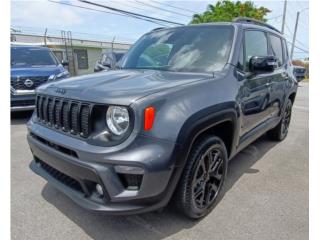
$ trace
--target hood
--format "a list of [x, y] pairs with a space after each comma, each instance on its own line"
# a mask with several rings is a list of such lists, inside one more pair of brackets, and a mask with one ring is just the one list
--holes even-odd
[[[110, 104], [129, 105], [138, 99], [146, 96], [166, 89], [183, 85], [196, 81], [206, 79], [211, 77], [211, 74], [195, 73], [182, 73], [162, 71], [146, 70], [118, 70], [116, 71], [105, 71], [93, 74], [69, 78], [60, 82], [54, 82], [43, 85], [38, 88], [36, 92], [62, 97], [86, 101]], [[63, 90], [58, 92], [57, 89]]]
[[11, 67], [11, 77], [17, 77], [15, 76], [23, 77], [42, 76], [49, 76], [53, 74], [57, 74], [65, 70], [62, 65], [57, 65], [59, 66], [50, 66], [32, 67]]

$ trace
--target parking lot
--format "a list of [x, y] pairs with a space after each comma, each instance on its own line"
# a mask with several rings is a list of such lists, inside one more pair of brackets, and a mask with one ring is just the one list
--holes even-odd
[[23, 113], [13, 114], [11, 118], [11, 227], [13, 239], [135, 239], [139, 240], [160, 239], [259, 239], [284, 239], [297, 240], [308, 239], [308, 169], [309, 127], [308, 84], [302, 83], [299, 88], [297, 97], [294, 105], [290, 131], [287, 139], [280, 143], [274, 142], [263, 136], [240, 153], [230, 162], [228, 176], [224, 189], [224, 196], [215, 209], [204, 219], [197, 221], [191, 221], [178, 214], [170, 206], [161, 213], [149, 213], [141, 215], [127, 216], [110, 216], [89, 212], [80, 208], [64, 195], [46, 183], [43, 179], [31, 172], [29, 165], [32, 158], [26, 139], [26, 122], [32, 113]]

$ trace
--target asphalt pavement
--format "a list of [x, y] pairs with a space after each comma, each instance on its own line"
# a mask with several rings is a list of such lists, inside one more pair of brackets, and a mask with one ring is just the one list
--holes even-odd
[[308, 186], [309, 110], [308, 97], [309, 93], [308, 84], [302, 83], [299, 88], [293, 112], [289, 135], [282, 143], [274, 142], [263, 136], [241, 152], [230, 162], [228, 176], [224, 189], [224, 196], [219, 202], [214, 210], [206, 217], [198, 221], [191, 221], [178, 214], [170, 206], [161, 213], [151, 213], [129, 216], [111, 216], [89, 212], [81, 208], [38, 176], [31, 172], [29, 165], [32, 158], [26, 139], [26, 122], [32, 113], [23, 113], [13, 114], [11, 118], [11, 229], [12, 239], [69, 239], [94, 239], [98, 240], [107, 239], [133, 239], [140, 240], [161, 239], [242, 240], [269, 240], [273, 239], [298, 240], [308, 239]]

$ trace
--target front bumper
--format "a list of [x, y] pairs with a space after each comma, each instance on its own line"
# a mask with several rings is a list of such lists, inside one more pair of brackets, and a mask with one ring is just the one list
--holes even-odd
[[11, 111], [13, 112], [22, 111], [26, 111], [33, 110], [35, 106], [35, 94], [33, 93], [30, 93], [26, 94], [11, 94]]
[[[30, 168], [68, 196], [75, 202], [84, 208], [91, 210], [107, 212], [111, 214], [130, 214], [151, 211], [166, 205], [170, 198], [168, 190], [175, 165], [171, 157], [175, 144], [171, 142], [160, 141], [142, 136], [137, 136], [133, 143], [121, 150], [120, 149], [106, 148], [89, 145], [82, 141], [62, 134], [34, 123], [28, 123], [29, 133], [27, 137], [34, 159], [30, 164]], [[116, 166], [135, 166], [143, 170], [143, 175], [141, 183], [138, 189], [127, 189], [121, 180], [121, 173], [117, 172]], [[95, 188], [96, 184], [101, 185], [104, 192], [103, 197], [99, 196]]]

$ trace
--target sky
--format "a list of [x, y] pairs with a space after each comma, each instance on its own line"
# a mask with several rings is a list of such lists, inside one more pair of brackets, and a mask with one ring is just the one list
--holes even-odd
[[[104, 41], [111, 41], [115, 36], [115, 41], [126, 42], [132, 43], [145, 33], [153, 29], [161, 26], [157, 24], [124, 16], [116, 15], [113, 11], [93, 6], [74, 0], [11, 0], [11, 27], [21, 32], [33, 34], [44, 34], [46, 27], [48, 30], [47, 35], [56, 35], [60, 36], [60, 30], [72, 31], [73, 38], [90, 39]], [[201, 13], [205, 11], [208, 4], [213, 4], [218, 1], [186, 0], [167, 1], [161, 0], [89, 0], [94, 2], [120, 9], [180, 23], [185, 24], [189, 23], [194, 13]], [[302, 59], [308, 57], [309, 43], [309, 1], [302, 1], [288, 0], [287, 6], [286, 23], [284, 34], [288, 41], [292, 42], [297, 10], [301, 11], [298, 27], [296, 44], [299, 49], [294, 49], [294, 58]], [[264, 6], [272, 11], [267, 15], [269, 25], [270, 24], [281, 30], [284, 1], [269, 1], [259, 0], [254, 2], [256, 6]], [[64, 4], [71, 4], [98, 10], [97, 11], [66, 5]], [[291, 49], [290, 43], [288, 44], [289, 50]], [[165, 24], [168, 26], [174, 26], [171, 24]], [[59, 2], [54, 3], [50, 1]]]

